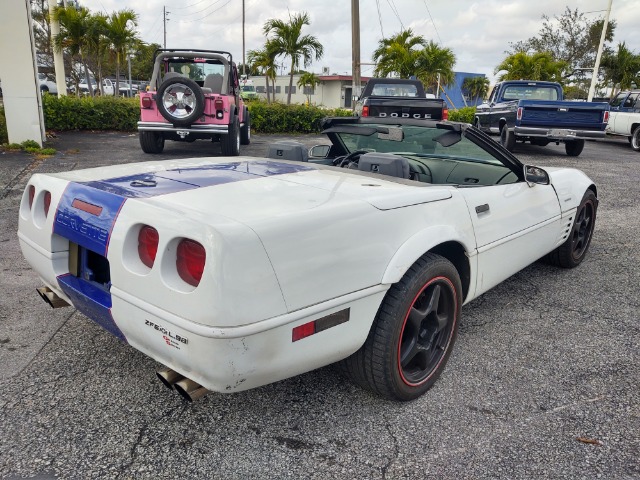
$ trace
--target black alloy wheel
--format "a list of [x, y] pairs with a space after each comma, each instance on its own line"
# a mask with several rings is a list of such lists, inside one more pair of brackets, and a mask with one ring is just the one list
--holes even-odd
[[546, 262], [563, 268], [573, 268], [579, 265], [584, 259], [588, 250], [594, 232], [598, 202], [595, 193], [588, 189], [576, 211], [574, 220], [567, 238], [563, 244], [547, 255], [542, 259]]
[[438, 277], [429, 281], [414, 300], [405, 317], [398, 352], [398, 366], [403, 381], [409, 386], [417, 386], [428, 380], [429, 376], [435, 371], [442, 360], [448, 345], [455, 322], [456, 310], [455, 288], [449, 279], [445, 277]]
[[590, 243], [595, 223], [595, 214], [596, 208], [593, 199], [589, 199], [580, 205], [577, 211], [576, 217], [570, 237], [571, 241], [571, 253], [574, 261], [582, 259]]
[[364, 345], [355, 353], [341, 362], [341, 369], [357, 384], [387, 398], [404, 401], [416, 399], [427, 391], [432, 386], [443, 371], [454, 344], [457, 333], [462, 299], [462, 288], [458, 272], [451, 262], [437, 254], [427, 253], [417, 260], [398, 283], [392, 285], [381, 304]]

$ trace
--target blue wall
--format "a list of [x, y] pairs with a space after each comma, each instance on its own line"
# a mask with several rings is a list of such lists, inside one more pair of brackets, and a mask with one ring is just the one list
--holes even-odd
[[[472, 77], [485, 76], [484, 74], [463, 72], [455, 72], [455, 82], [449, 87], [444, 87], [445, 92], [449, 99], [442, 92], [440, 97], [444, 99], [450, 108], [461, 108], [465, 107], [465, 102], [463, 98], [462, 85], [466, 77]], [[466, 106], [475, 106], [482, 103], [482, 98], [478, 98], [476, 103], [474, 103], [474, 97], [467, 100]]]

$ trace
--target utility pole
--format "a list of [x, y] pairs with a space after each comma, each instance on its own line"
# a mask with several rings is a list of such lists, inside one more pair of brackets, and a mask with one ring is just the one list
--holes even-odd
[[242, 75], [246, 75], [245, 68], [245, 0], [242, 0]]
[[605, 40], [608, 23], [612, 5], [612, 0], [609, 0], [608, 7], [603, 26], [598, 50], [593, 71], [592, 78], [587, 101], [591, 102], [594, 96], [598, 75], [603, 48]]
[[164, 44], [163, 42], [164, 47], [162, 48], [166, 49], [166, 33], [167, 31], [166, 26], [166, 22], [169, 21], [169, 18], [167, 17], [170, 12], [166, 11], [166, 6], [163, 6], [163, 20], [164, 32], [163, 30], [164, 36]]
[[360, 33], [359, 10], [359, 0], [351, 0], [352, 28], [352, 96], [351, 107], [354, 108], [353, 96], [360, 96], [361, 80], [360, 70], [361, 66], [360, 61]]
[[[62, 50], [58, 50], [52, 45], [54, 64], [56, 83], [58, 93], [58, 97], [64, 96], [67, 92], [63, 54]], [[52, 43], [54, 37], [60, 33], [60, 29], [59, 22], [54, 19], [52, 14], [50, 18], [51, 18], [50, 24], [51, 26], [51, 37]], [[49, 12], [51, 15], [57, 6], [57, 2], [54, 0], [48, 0]]]

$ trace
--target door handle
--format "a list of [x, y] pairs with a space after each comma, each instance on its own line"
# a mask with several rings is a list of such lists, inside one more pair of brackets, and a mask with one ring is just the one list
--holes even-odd
[[477, 214], [480, 214], [491, 211], [490, 210], [490, 208], [488, 204], [485, 204], [477, 206], [475, 208]]

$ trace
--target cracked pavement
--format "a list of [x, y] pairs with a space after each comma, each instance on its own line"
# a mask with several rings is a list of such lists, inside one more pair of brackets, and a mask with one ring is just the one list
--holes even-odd
[[[191, 405], [159, 382], [154, 374], [159, 365], [68, 308], [52, 310], [35, 294], [40, 282], [21, 255], [16, 235], [18, 203], [31, 172], [51, 172], [152, 159], [141, 153], [136, 135], [117, 133], [64, 133], [52, 141], [59, 154], [41, 161], [25, 153], [0, 153], [0, 478], [144, 478], [235, 479], [266, 478], [388, 478], [586, 478], [640, 479], [640, 325], [639, 321], [640, 199], [640, 154], [632, 151], [626, 140], [588, 142], [580, 158], [567, 157], [562, 146], [518, 148], [516, 154], [528, 164], [580, 167], [597, 183], [600, 202], [595, 234], [586, 261], [574, 270], [562, 270], [537, 262], [463, 308], [458, 339], [444, 374], [427, 394], [411, 403], [392, 403], [362, 391], [329, 367], [257, 389], [230, 395], [211, 394]], [[206, 142], [169, 144], [161, 158], [219, 155], [219, 146]], [[244, 153], [263, 157], [269, 143], [286, 137], [255, 135]], [[317, 136], [294, 137], [309, 146], [319, 143]]]

